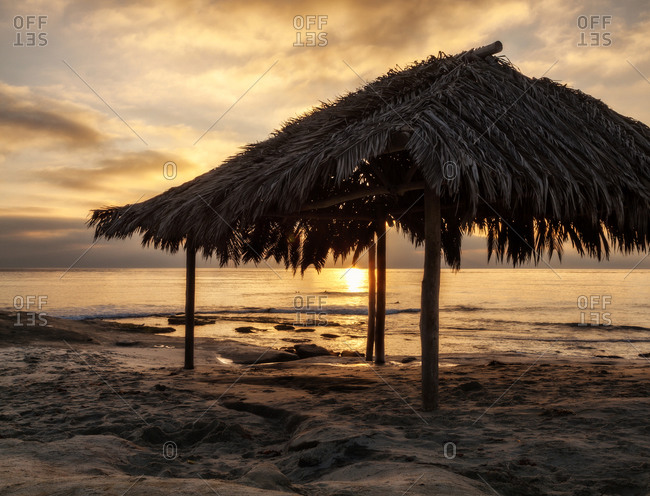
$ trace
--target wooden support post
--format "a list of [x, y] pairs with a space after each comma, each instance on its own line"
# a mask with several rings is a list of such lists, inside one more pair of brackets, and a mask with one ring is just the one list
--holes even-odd
[[386, 223], [383, 218], [377, 224], [377, 268], [376, 308], [375, 341], [375, 364], [385, 364], [385, 323], [386, 301]]
[[368, 252], [369, 257], [368, 260], [368, 317], [367, 334], [366, 361], [372, 361], [375, 338], [376, 300], [376, 286], [375, 263], [375, 256], [376, 250], [373, 237], [373, 243]]
[[194, 246], [188, 237], [186, 244], [186, 291], [185, 314], [185, 369], [194, 369], [194, 330], [195, 308], [195, 273], [196, 251]]
[[429, 188], [425, 188], [425, 244], [424, 271], [421, 294], [420, 332], [422, 353], [422, 399], [424, 412], [437, 409], [439, 405], [439, 374], [438, 370], [439, 350], [439, 301], [441, 258], [441, 223], [440, 200], [439, 195]]

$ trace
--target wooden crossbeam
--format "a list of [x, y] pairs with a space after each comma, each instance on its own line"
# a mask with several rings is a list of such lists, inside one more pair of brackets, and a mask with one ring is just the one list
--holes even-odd
[[399, 185], [390, 190], [385, 187], [378, 187], [368, 188], [352, 192], [342, 195], [310, 203], [303, 206], [300, 212], [322, 209], [330, 207], [353, 200], [371, 196], [389, 195], [394, 194], [401, 195], [409, 191], [422, 190], [425, 188], [425, 183], [422, 181]]

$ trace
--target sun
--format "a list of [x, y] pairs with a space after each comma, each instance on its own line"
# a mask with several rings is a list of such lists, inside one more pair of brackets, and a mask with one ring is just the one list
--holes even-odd
[[346, 285], [349, 292], [359, 292], [363, 290], [367, 283], [366, 271], [358, 268], [351, 268], [344, 272], [343, 279]]

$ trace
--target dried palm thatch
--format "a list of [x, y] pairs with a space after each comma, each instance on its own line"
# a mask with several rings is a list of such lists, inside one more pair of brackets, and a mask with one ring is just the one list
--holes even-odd
[[[612, 248], [626, 252], [647, 250], [650, 243], [650, 127], [619, 114], [596, 99], [545, 78], [534, 79], [521, 74], [506, 58], [489, 56], [483, 48], [452, 56], [441, 54], [398, 71], [392, 71], [364, 87], [333, 102], [326, 103], [289, 122], [263, 142], [250, 145], [216, 169], [142, 203], [93, 211], [89, 224], [95, 227], [95, 237], [124, 238], [140, 232], [144, 243], [175, 252], [185, 243], [188, 259], [186, 310], [186, 368], [192, 368], [194, 279], [194, 253], [197, 249], [226, 263], [273, 258], [303, 272], [309, 265], [321, 268], [330, 252], [336, 257], [359, 256], [389, 221], [425, 247], [420, 328], [422, 347], [422, 397], [426, 411], [438, 406], [438, 356], [440, 251], [452, 267], [459, 268], [462, 236], [477, 229], [487, 234], [488, 253], [516, 264], [561, 252], [568, 241], [582, 254], [600, 258], [608, 256]], [[385, 278], [378, 277], [377, 302], [377, 349], [383, 361], [383, 306], [385, 299]], [[383, 241], [377, 244], [377, 274], [384, 274], [385, 250]]]
[[429, 187], [441, 197], [444, 256], [449, 264], [459, 268], [461, 236], [478, 229], [488, 235], [488, 253], [516, 264], [561, 252], [567, 240], [581, 253], [600, 258], [608, 256], [612, 248], [627, 252], [646, 249], [650, 241], [650, 129], [644, 124], [618, 114], [596, 99], [546, 78], [534, 79], [521, 74], [505, 57], [479, 57], [473, 50], [454, 56], [440, 54], [401, 70], [393, 70], [357, 91], [322, 105], [288, 122], [267, 140], [250, 145], [217, 168], [140, 204], [94, 210], [89, 221], [97, 237], [123, 238], [139, 232], [145, 244], [175, 252], [189, 235], [205, 256], [217, 256], [222, 263], [274, 258], [292, 268], [322, 267], [328, 252], [340, 257], [359, 253], [372, 241], [376, 219], [393, 221], [417, 243], [423, 242], [422, 188]]

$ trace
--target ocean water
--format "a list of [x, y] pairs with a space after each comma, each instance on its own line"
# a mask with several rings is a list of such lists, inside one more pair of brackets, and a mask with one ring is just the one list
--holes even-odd
[[[443, 271], [441, 281], [441, 353], [485, 353], [505, 352], [553, 356], [616, 356], [641, 360], [638, 354], [650, 352], [650, 270], [553, 270], [541, 269], [473, 269], [457, 272]], [[364, 350], [367, 310], [367, 274], [363, 269], [325, 269], [319, 274], [310, 269], [302, 278], [284, 270], [207, 268], [197, 270], [196, 313], [217, 316], [216, 323], [196, 328], [196, 336], [235, 339], [280, 349], [301, 338], [336, 350]], [[99, 318], [168, 327], [167, 316], [184, 311], [184, 269], [87, 269], [71, 271], [62, 276], [62, 270], [0, 271], [0, 307], [6, 310], [17, 309], [76, 319]], [[387, 302], [386, 349], [388, 355], [418, 355], [421, 270], [389, 269], [387, 273]], [[286, 322], [315, 330], [311, 332], [275, 331], [273, 324]], [[248, 325], [261, 329], [253, 334], [238, 334], [234, 328]], [[173, 326], [176, 334], [183, 335], [183, 326]]]

